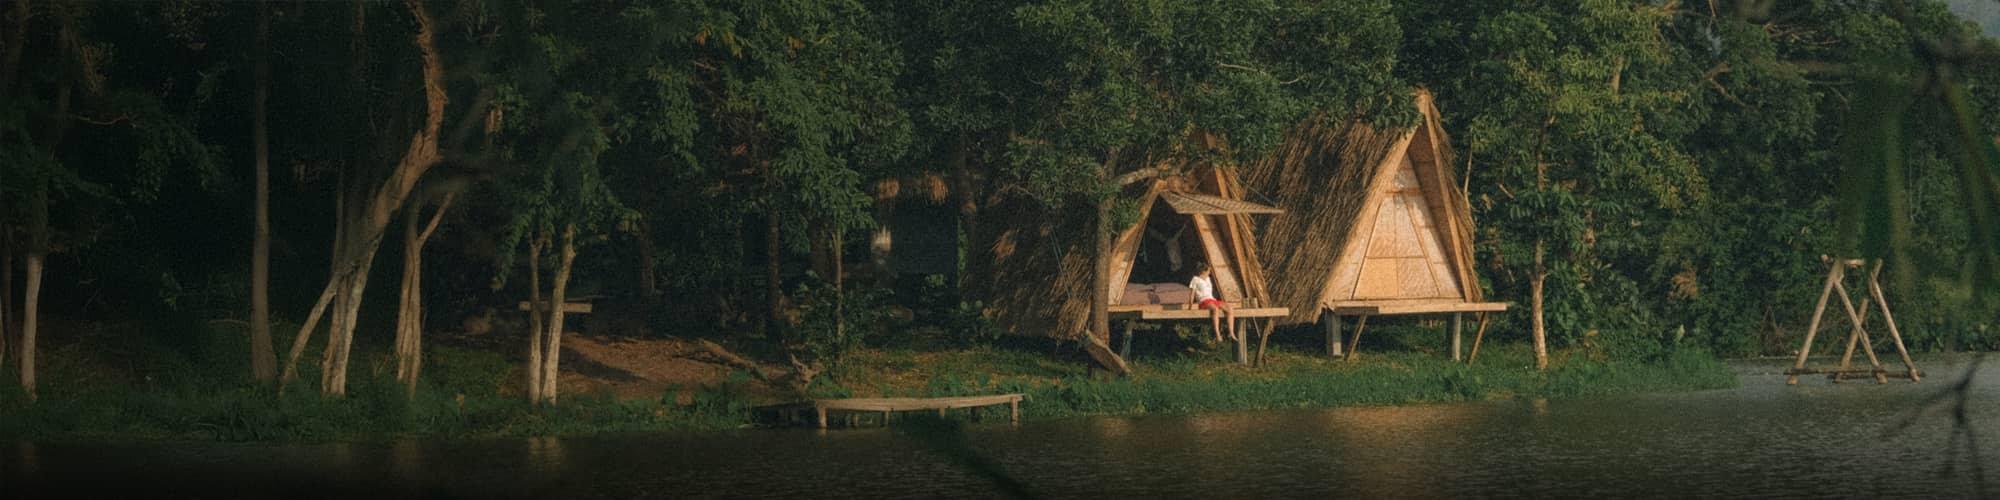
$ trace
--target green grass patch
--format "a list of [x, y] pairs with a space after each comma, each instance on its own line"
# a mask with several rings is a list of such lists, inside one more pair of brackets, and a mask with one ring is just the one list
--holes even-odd
[[[750, 425], [752, 401], [745, 388], [750, 378], [741, 372], [720, 386], [699, 388], [684, 395], [675, 387], [654, 398], [620, 400], [608, 394], [568, 394], [554, 407], [532, 407], [519, 395], [520, 363], [496, 352], [439, 346], [429, 350], [426, 373], [413, 398], [393, 378], [393, 361], [382, 352], [357, 351], [347, 396], [328, 400], [316, 393], [318, 352], [308, 349], [300, 378], [286, 393], [248, 383], [240, 336], [212, 331], [191, 339], [197, 347], [176, 349], [133, 348], [111, 356], [82, 342], [45, 351], [45, 385], [39, 402], [28, 403], [18, 387], [0, 383], [0, 440], [115, 440], [148, 439], [251, 441], [369, 440], [409, 436], [456, 438], [716, 430]], [[1253, 367], [1231, 363], [1226, 350], [1181, 333], [1178, 341], [1152, 343], [1134, 362], [1131, 376], [1114, 379], [1093, 378], [1079, 354], [1044, 343], [1014, 341], [968, 346], [861, 348], [808, 389], [811, 397], [936, 397], [1007, 393], [1026, 393], [1025, 418], [1054, 418], [1087, 415], [1149, 414], [1453, 402], [1516, 398], [1583, 398], [1647, 392], [1733, 388], [1736, 376], [1720, 361], [1706, 352], [1676, 351], [1649, 361], [1620, 361], [1581, 351], [1557, 352], [1548, 371], [1535, 370], [1525, 345], [1488, 346], [1475, 367], [1453, 362], [1443, 355], [1414, 349], [1376, 349], [1344, 362], [1302, 351], [1307, 347], [1274, 345], [1263, 366]]]

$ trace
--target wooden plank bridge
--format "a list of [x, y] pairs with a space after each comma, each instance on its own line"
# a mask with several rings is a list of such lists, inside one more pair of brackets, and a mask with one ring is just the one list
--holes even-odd
[[906, 411], [935, 411], [939, 417], [944, 417], [949, 409], [971, 408], [976, 417], [979, 408], [989, 406], [1008, 405], [1010, 423], [1019, 423], [1019, 404], [1023, 398], [1023, 394], [1011, 393], [998, 395], [931, 398], [867, 398], [817, 399], [801, 402], [758, 407], [756, 411], [774, 413], [785, 420], [794, 422], [803, 420], [806, 415], [811, 415], [816, 426], [823, 429], [828, 427], [829, 414], [833, 412], [844, 412], [851, 415], [872, 413], [880, 415], [882, 423], [887, 424], [893, 412]]

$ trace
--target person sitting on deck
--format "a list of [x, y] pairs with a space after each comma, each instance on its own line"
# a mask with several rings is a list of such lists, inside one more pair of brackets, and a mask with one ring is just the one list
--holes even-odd
[[1213, 269], [1207, 262], [1197, 264], [1195, 274], [1188, 286], [1193, 292], [1190, 296], [1190, 303], [1195, 304], [1200, 308], [1208, 310], [1215, 333], [1215, 340], [1219, 342], [1223, 340], [1222, 320], [1226, 317], [1229, 325], [1228, 338], [1234, 340], [1236, 336], [1234, 329], [1234, 308], [1216, 298], [1210, 278]]

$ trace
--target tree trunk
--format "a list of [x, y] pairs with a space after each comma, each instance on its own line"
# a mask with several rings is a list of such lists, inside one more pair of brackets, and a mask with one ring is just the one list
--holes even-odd
[[412, 281], [420, 276], [420, 256], [421, 248], [418, 238], [419, 234], [420, 212], [416, 207], [410, 207], [405, 214], [402, 272], [399, 284], [399, 296], [393, 354], [397, 361], [396, 380], [406, 383], [409, 379], [410, 348], [413, 322], [418, 322], [417, 313], [411, 310], [420, 299], [415, 289], [420, 285]]
[[1100, 341], [1106, 343], [1110, 342], [1108, 311], [1110, 297], [1109, 290], [1112, 251], [1111, 238], [1112, 225], [1111, 220], [1114, 198], [1105, 196], [1096, 201], [1095, 228], [1093, 236], [1093, 255], [1090, 328], [1090, 334]]
[[[0, 56], [0, 99], [12, 99], [12, 86], [17, 77], [30, 17], [30, 0], [15, 0], [9, 15], [12, 25], [6, 34], [5, 53]], [[0, 366], [4, 366], [4, 362], [9, 352], [7, 348], [8, 341], [17, 330], [13, 329], [14, 313], [13, 287], [14, 255], [12, 235], [7, 224], [0, 224], [0, 247]], [[0, 207], [7, 206], [0, 202]]]
[[766, 162], [765, 169], [767, 197], [766, 204], [766, 293], [768, 315], [766, 322], [765, 335], [770, 338], [777, 338], [785, 323], [781, 278], [781, 226], [775, 169]]
[[37, 397], [36, 367], [40, 285], [42, 280], [45, 254], [41, 250], [31, 249], [25, 257], [25, 275], [24, 300], [20, 353], [20, 381], [30, 402], [35, 401]]
[[398, 361], [397, 377], [406, 385], [406, 397], [413, 399], [422, 365], [423, 356], [421, 335], [423, 318], [421, 276], [421, 257], [423, 248], [439, 226], [444, 215], [455, 199], [456, 192], [448, 192], [421, 231], [416, 230], [420, 212], [416, 206], [408, 209], [406, 221], [405, 255], [397, 333], [396, 354]]
[[654, 260], [655, 249], [650, 234], [650, 223], [642, 219], [637, 226], [637, 234], [640, 265], [639, 281], [640, 289], [644, 295], [649, 301], [659, 296], [656, 262]]
[[[435, 26], [422, 0], [405, 0], [406, 5], [417, 22], [418, 30], [414, 38], [421, 59], [426, 111], [421, 128], [413, 134], [406, 152], [387, 178], [369, 192], [359, 193], [351, 211], [343, 213], [343, 223], [352, 222], [337, 243], [336, 268], [343, 262], [351, 263], [351, 275], [343, 280], [336, 271], [329, 281], [329, 287], [336, 289], [326, 351], [322, 364], [322, 394], [331, 397], [344, 396], [355, 325], [373, 258], [391, 219], [426, 172], [438, 163], [441, 125], [447, 101], [442, 62], [434, 42]], [[309, 334], [311, 325], [306, 325], [301, 331]]]
[[1534, 259], [1534, 273], [1531, 279], [1532, 337], [1536, 366], [1538, 370], [1546, 369], [1548, 362], [1543, 300], [1544, 294], [1544, 285], [1548, 274], [1543, 263], [1544, 245], [1542, 240], [1537, 240]]
[[379, 246], [379, 239], [374, 239], [373, 243], [355, 251], [362, 252], [362, 256], [356, 259], [360, 263], [348, 280], [336, 300], [334, 329], [330, 331], [328, 346], [323, 361], [322, 396], [341, 397], [345, 395], [347, 376], [353, 341], [353, 335], [358, 325], [358, 313], [363, 301], [363, 297], [375, 253]]
[[12, 292], [14, 261], [13, 248], [5, 226], [0, 224], [0, 369], [4, 367], [11, 354], [10, 346], [14, 330], [13, 326], [14, 304]]
[[30, 402], [37, 400], [37, 385], [36, 368], [39, 319], [40, 291], [49, 239], [48, 216], [48, 183], [45, 178], [34, 181], [30, 197], [29, 243], [25, 257], [25, 268], [21, 334], [19, 351], [20, 382]]
[[[963, 236], [962, 242], [980, 242], [977, 222], [979, 209], [978, 198], [979, 194], [973, 176], [970, 157], [972, 144], [966, 134], [961, 132], [953, 156], [956, 186], [955, 193], [958, 200], [959, 222]], [[976, 254], [965, 254], [969, 257], [959, 260], [954, 285], [963, 294], [966, 275], [984, 275], [973, 272], [982, 270], [972, 269], [971, 260], [979, 260]]]
[[561, 339], [564, 327], [566, 291], [576, 253], [574, 243], [576, 228], [573, 223], [565, 226], [559, 264], [552, 285], [548, 330], [547, 353], [543, 356], [542, 397], [545, 402], [552, 406], [556, 404], [558, 393], [558, 381]]
[[30, 15], [30, 0], [14, 0], [13, 10], [10, 14], [10, 19], [13, 23], [6, 36], [5, 54], [0, 56], [0, 98], [10, 98], [12, 86], [17, 77], [26, 37]]
[[270, 8], [268, 3], [260, 2], [258, 6], [254, 83], [252, 128], [255, 171], [254, 232], [252, 260], [250, 330], [251, 360], [254, 381], [267, 385], [276, 379], [275, 357], [270, 326], [268, 297], [270, 232], [269, 221], [269, 179], [266, 111], [269, 84], [268, 39]]
[[529, 313], [531, 325], [528, 364], [525, 373], [526, 390], [530, 403], [538, 407], [542, 400], [542, 367], [544, 324], [541, 307], [546, 305], [542, 298], [539, 277], [539, 265], [543, 250], [548, 244], [548, 237], [545, 231], [539, 230], [529, 245], [529, 269], [530, 301]]
[[830, 277], [835, 291], [835, 337], [838, 342], [844, 342], [844, 318], [845, 320], [843, 273], [843, 234], [839, 229], [831, 230], [830, 240], [831, 250], [831, 273]]

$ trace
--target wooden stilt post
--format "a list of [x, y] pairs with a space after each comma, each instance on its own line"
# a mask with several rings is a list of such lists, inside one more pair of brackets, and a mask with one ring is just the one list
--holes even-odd
[[1331, 358], [1340, 358], [1344, 356], [1343, 349], [1343, 343], [1340, 318], [1329, 310], [1322, 313], [1322, 321], [1325, 326], [1326, 334], [1326, 346], [1327, 355]]
[[1123, 338], [1121, 347], [1119, 353], [1119, 358], [1130, 359], [1130, 351], [1133, 340], [1134, 328], [1135, 320], [1125, 320], [1122, 329]]
[[1910, 356], [1891, 313], [1878, 279], [1880, 265], [1878, 264], [1876, 273], [1871, 274], [1868, 279], [1869, 291], [1880, 309], [1887, 324], [1893, 341], [1898, 353], [1906, 368], [1912, 382], [1917, 382], [1921, 380], [1920, 375]]
[[1010, 408], [1010, 423], [1014, 424], [1018, 424], [1020, 415], [1019, 408], [1019, 399], [1014, 400], [1009, 402]]
[[1450, 326], [1450, 343], [1451, 359], [1458, 362], [1461, 358], [1461, 343], [1463, 320], [1463, 313], [1453, 313]]
[[1268, 341], [1274, 330], [1274, 321], [1267, 319], [1261, 329], [1260, 339], [1255, 357], [1255, 366], [1261, 366], [1264, 359], [1264, 354]]
[[1358, 357], [1358, 344], [1361, 337], [1364, 332], [1369, 316], [1362, 315], [1358, 318], [1355, 330], [1347, 349], [1347, 355], [1346, 359], [1350, 361]]
[[[1249, 364], [1247, 339], [1250, 333], [1237, 329], [1235, 337], [1235, 359], [1238, 364]], [[1240, 322], [1246, 325], [1255, 323], [1250, 321]]]
[[1468, 366], [1472, 365], [1476, 359], [1483, 336], [1489, 324], [1490, 318], [1490, 313], [1482, 312], [1478, 314], [1478, 325], [1473, 344], [1466, 360]]
[[816, 415], [817, 427], [821, 429], [826, 429], [828, 426], [827, 409], [823, 407], [815, 407]]
[[1823, 261], [1831, 261], [1831, 268], [1823, 286], [1822, 293], [1817, 302], [1796, 360], [1793, 374], [1789, 375], [1787, 379], [1787, 385], [1796, 385], [1798, 378], [1797, 372], [1804, 370], [1806, 361], [1809, 355], [1816, 332], [1826, 307], [1829, 298], [1842, 275], [1843, 268], [1846, 262], [1842, 259], [1832, 259], [1822, 255]]

